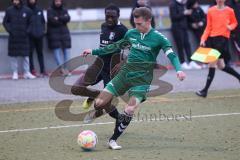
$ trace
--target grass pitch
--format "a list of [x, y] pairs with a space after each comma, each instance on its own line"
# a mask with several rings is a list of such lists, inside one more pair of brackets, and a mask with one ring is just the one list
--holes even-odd
[[[141, 105], [139, 109], [136, 113], [133, 121], [118, 141], [123, 148], [122, 150], [116, 151], [109, 150], [106, 144], [107, 140], [112, 135], [114, 125], [113, 121], [109, 116], [105, 116], [98, 119], [91, 125], [85, 125], [80, 122], [67, 122], [58, 119], [54, 112], [54, 108], [57, 102], [45, 102], [16, 104], [0, 105], [0, 160], [41, 160], [46, 159], [57, 160], [61, 159], [76, 160], [137, 160], [141, 159], [148, 160], [182, 160], [186, 159], [197, 160], [238, 160], [240, 156], [240, 94], [240, 90], [226, 90], [224, 91], [211, 91], [207, 99], [198, 98], [192, 93], [177, 93], [151, 98]], [[89, 152], [85, 152], [77, 145], [76, 138], [80, 131], [88, 129], [93, 130], [98, 136], [99, 141], [95, 151]], [[74, 114], [82, 111], [80, 101], [75, 101], [71, 110]], [[121, 101], [119, 109], [122, 110], [123, 103]]]

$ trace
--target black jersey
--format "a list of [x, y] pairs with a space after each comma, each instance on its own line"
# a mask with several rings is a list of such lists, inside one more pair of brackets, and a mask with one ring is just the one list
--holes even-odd
[[[100, 47], [105, 47], [105, 46], [113, 43], [118, 41], [122, 39], [127, 31], [128, 31], [127, 27], [122, 24], [123, 23], [118, 22], [118, 24], [114, 27], [112, 28], [108, 27], [106, 23], [104, 23], [101, 25], [100, 42]], [[113, 54], [120, 54], [121, 51], [119, 49], [119, 52], [114, 52], [111, 54], [106, 55], [102, 56], [98, 56], [103, 60], [104, 64], [103, 71], [107, 73], [111, 72], [110, 71], [110, 62]]]
[[[127, 31], [128, 30], [124, 25], [119, 22], [114, 28], [112, 28], [108, 27], [106, 23], [104, 23], [101, 25], [100, 42], [100, 47], [106, 47], [104, 46], [114, 43], [112, 42], [116, 42], [122, 39]], [[110, 57], [113, 55], [111, 54], [106, 56], [101, 56], [101, 58], [105, 59], [106, 57]]]

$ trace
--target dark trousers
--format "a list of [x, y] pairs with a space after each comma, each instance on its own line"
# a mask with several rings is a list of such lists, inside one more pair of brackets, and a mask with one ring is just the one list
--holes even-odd
[[200, 28], [198, 29], [192, 29], [192, 31], [196, 39], [198, 46], [200, 43], [201, 37], [204, 31], [204, 28]]
[[[181, 63], [188, 62], [192, 61], [191, 60], [190, 58], [191, 56], [191, 50], [189, 42], [189, 38], [188, 36], [187, 29], [185, 29], [178, 27], [179, 28], [175, 27], [172, 27], [172, 33], [176, 43], [179, 57]], [[187, 58], [185, 61], [185, 53]]]
[[40, 68], [40, 73], [44, 73], [45, 71], [44, 61], [43, 52], [43, 38], [36, 38], [30, 37], [30, 44], [31, 48], [29, 57], [30, 65], [30, 71], [36, 70], [35, 69], [33, 59], [34, 50], [36, 50], [37, 55]]

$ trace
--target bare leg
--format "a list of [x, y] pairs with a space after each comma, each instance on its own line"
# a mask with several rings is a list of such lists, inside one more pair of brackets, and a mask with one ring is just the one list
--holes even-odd
[[104, 90], [103, 90], [95, 100], [94, 107], [95, 109], [87, 115], [86, 116], [84, 119], [85, 124], [86, 123], [89, 123], [93, 121], [95, 119], [105, 114], [105, 113], [109, 113], [116, 109], [115, 106], [111, 105], [111, 103], [113, 96], [112, 94]]
[[72, 94], [81, 96], [90, 97], [93, 99], [97, 97], [98, 96], [100, 92], [99, 90], [91, 89], [90, 89], [86, 87], [90, 85], [89, 84], [85, 82], [85, 75], [86, 74], [80, 76], [80, 77], [72, 87], [71, 90]]
[[87, 88], [87, 86], [96, 84], [101, 80], [99, 77], [99, 75], [102, 69], [103, 65], [103, 63], [101, 59], [99, 58], [97, 58], [93, 64], [87, 69], [85, 73], [81, 75], [79, 79], [75, 82], [74, 86], [71, 88], [71, 92], [75, 95], [90, 97], [94, 99], [95, 98], [99, 95], [100, 91], [99, 90], [91, 89]]

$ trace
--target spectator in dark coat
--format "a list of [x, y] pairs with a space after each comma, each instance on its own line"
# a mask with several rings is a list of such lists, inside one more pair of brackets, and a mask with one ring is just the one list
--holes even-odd
[[[143, 7], [147, 7], [151, 9], [150, 5], [148, 0], [136, 0], [135, 6], [133, 7], [130, 18], [130, 23], [133, 28], [135, 28], [135, 26], [133, 14], [133, 10], [136, 8]], [[155, 27], [155, 19], [153, 15], [152, 19], [151, 24], [154, 29]]]
[[[191, 61], [191, 49], [189, 41], [188, 33], [188, 29], [187, 16], [191, 15], [192, 11], [191, 9], [186, 9], [186, 0], [172, 0], [170, 3], [170, 16], [172, 24], [171, 28], [173, 36], [175, 40], [177, 47], [180, 60], [182, 68], [185, 69], [189, 69], [193, 68], [197, 69], [201, 69], [201, 68], [198, 64], [193, 61]], [[185, 59], [185, 54], [186, 56], [187, 59]]]
[[32, 74], [36, 76], [36, 73], [34, 65], [33, 57], [34, 49], [36, 49], [37, 57], [38, 55], [38, 60], [40, 67], [40, 77], [48, 76], [47, 75], [45, 71], [44, 61], [43, 50], [43, 40], [45, 29], [45, 21], [43, 13], [43, 11], [37, 4], [37, 0], [27, 0], [27, 4], [28, 6], [32, 11], [31, 23], [30, 28], [30, 47], [31, 47], [29, 59], [30, 59], [30, 70]]
[[[69, 15], [67, 10], [64, 8], [62, 0], [53, 0], [51, 7], [47, 10], [47, 17], [48, 21], [47, 26], [48, 47], [53, 50], [56, 61], [58, 66], [69, 60], [70, 58], [71, 39], [69, 30], [67, 25], [70, 21], [70, 15]], [[67, 69], [65, 65], [62, 69], [62, 75], [66, 76], [70, 74]], [[64, 62], [62, 59], [61, 56], [61, 51], [63, 51]]]
[[188, 17], [187, 15], [189, 27], [192, 31], [193, 32], [198, 43], [199, 45], [200, 43], [201, 35], [202, 35], [205, 28], [206, 22], [206, 16], [203, 10], [200, 6], [198, 0], [188, 0], [187, 3], [187, 8], [192, 10], [192, 12]]
[[8, 55], [10, 58], [12, 70], [13, 70], [13, 74], [12, 79], [18, 79], [18, 58], [22, 60], [23, 62], [24, 75], [22, 76], [27, 79], [32, 79], [36, 77], [30, 73], [29, 64], [29, 54], [30, 50], [29, 37], [28, 32], [29, 34], [30, 22], [31, 14], [32, 14], [30, 9], [24, 6], [22, 0], [12, 0], [12, 6], [11, 6], [7, 9], [4, 17], [3, 24], [6, 30], [9, 34], [8, 49]]

